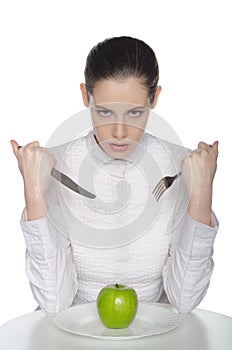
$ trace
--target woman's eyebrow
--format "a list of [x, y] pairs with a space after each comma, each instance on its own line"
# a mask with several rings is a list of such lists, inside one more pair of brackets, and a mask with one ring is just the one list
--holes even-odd
[[[136, 105], [138, 106], [134, 106], [128, 109], [127, 111], [130, 111], [136, 109], [145, 109], [148, 107], [146, 106]], [[103, 109], [112, 110], [106, 106], [96, 105], [94, 107], [99, 109]]]
[[144, 106], [138, 105], [139, 106], [135, 106], [129, 109], [130, 112], [130, 110], [139, 109], [146, 109], [147, 107], [148, 106]]
[[110, 110], [108, 107], [99, 105], [95, 105], [94, 107], [100, 109], [104, 109], [107, 110], [105, 109]]

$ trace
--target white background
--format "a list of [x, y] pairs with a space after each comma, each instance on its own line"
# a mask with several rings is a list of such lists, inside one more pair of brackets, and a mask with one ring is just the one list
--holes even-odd
[[0, 61], [0, 113], [1, 117], [0, 138], [0, 194], [1, 216], [0, 245], [0, 324], [19, 315], [30, 312], [36, 307], [24, 271], [25, 246], [19, 223], [21, 212], [24, 206], [22, 180], [10, 144], [10, 139], [15, 139], [21, 144], [38, 139], [44, 146], [53, 131], [66, 119], [83, 109], [79, 88], [79, 84], [82, 80], [86, 56], [93, 45], [107, 37], [125, 35], [137, 37], [145, 41], [155, 50], [160, 66], [160, 83], [163, 88], [156, 111], [159, 115], [172, 125], [186, 147], [195, 148], [201, 139], [211, 144], [214, 140], [219, 140], [220, 153], [218, 163], [218, 169], [214, 185], [214, 209], [220, 221], [220, 227], [215, 243], [214, 255], [215, 267], [208, 293], [199, 307], [226, 314], [232, 316], [231, 250], [232, 238], [230, 220], [231, 210], [228, 199], [232, 196], [229, 184], [230, 179], [231, 146], [229, 122], [231, 118], [231, 91], [232, 71], [231, 34], [232, 30], [229, 1], [222, 0], [218, 1], [155, 0], [131, 1], [62, 1], [56, 0], [24, 1], [8, 0], [0, 3], [0, 42], [1, 48]]

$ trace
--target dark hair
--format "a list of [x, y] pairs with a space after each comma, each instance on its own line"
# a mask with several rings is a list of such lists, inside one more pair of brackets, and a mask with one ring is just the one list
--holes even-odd
[[85, 81], [88, 94], [92, 94], [95, 83], [102, 80], [109, 79], [121, 80], [130, 77], [140, 78], [142, 83], [145, 85], [148, 91], [150, 102], [153, 102], [156, 89], [159, 77], [159, 69], [157, 60], [154, 51], [144, 42], [138, 39], [126, 36], [120, 36], [107, 39], [95, 45], [88, 54], [85, 69]]

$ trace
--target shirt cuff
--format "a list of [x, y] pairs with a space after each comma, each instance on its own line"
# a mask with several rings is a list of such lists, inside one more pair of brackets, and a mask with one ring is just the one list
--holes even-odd
[[190, 256], [203, 257], [207, 257], [212, 255], [213, 246], [214, 242], [219, 226], [218, 221], [214, 213], [212, 211], [211, 216], [211, 222], [212, 226], [206, 225], [195, 220], [187, 213], [186, 217], [179, 243], [179, 249], [185, 254]]
[[21, 218], [20, 223], [24, 236], [25, 242], [27, 246], [36, 245], [38, 245], [38, 243], [46, 244], [49, 242], [55, 242], [56, 238], [49, 226], [49, 221], [47, 215], [42, 218], [34, 220], [28, 221], [27, 220], [27, 216], [26, 209], [24, 209]]

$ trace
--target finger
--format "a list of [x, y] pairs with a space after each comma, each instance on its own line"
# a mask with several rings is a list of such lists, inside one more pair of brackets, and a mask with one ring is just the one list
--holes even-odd
[[26, 145], [26, 146], [31, 147], [40, 147], [40, 145], [38, 141], [34, 141], [32, 142], [31, 142], [27, 144]]
[[14, 155], [17, 157], [19, 146], [20, 145], [16, 142], [18, 141], [12, 140], [10, 141], [13, 151]]
[[212, 148], [214, 151], [217, 157], [218, 153], [218, 143], [220, 142], [216, 141], [215, 141], [212, 146]]
[[209, 150], [212, 146], [204, 142], [199, 142], [198, 145], [198, 149], [204, 149]]

